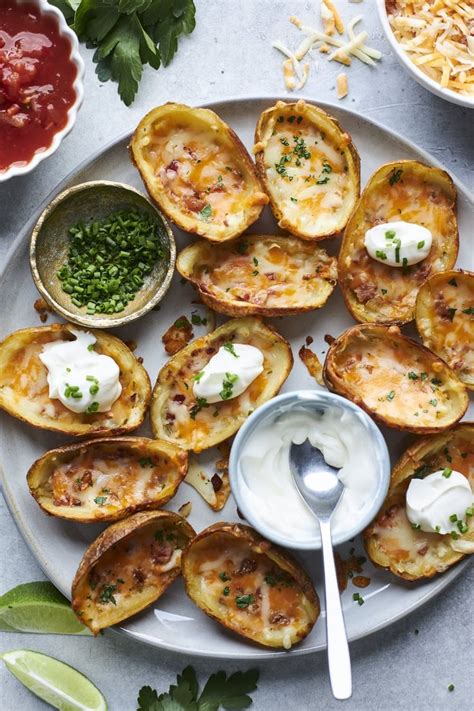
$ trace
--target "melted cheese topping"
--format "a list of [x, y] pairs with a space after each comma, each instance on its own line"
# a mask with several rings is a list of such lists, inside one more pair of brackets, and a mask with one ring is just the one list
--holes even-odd
[[336, 263], [333, 257], [329, 257], [325, 251], [293, 238], [279, 238], [266, 237], [242, 239], [232, 247], [221, 246], [206, 250], [204, 257], [195, 265], [192, 277], [198, 284], [201, 290], [223, 301], [233, 301], [273, 309], [301, 307], [315, 308], [315, 302], [325, 302], [331, 292], [337, 277]]
[[361, 399], [367, 408], [391, 423], [399, 422], [408, 427], [438, 427], [454, 420], [459, 406], [456, 400], [458, 389], [441, 361], [430, 359], [426, 353], [411, 342], [388, 337], [361, 334], [348, 342], [343, 352], [336, 354], [334, 365], [340, 378], [351, 392]]
[[[106, 413], [74, 413], [66, 407], [57, 399], [50, 399], [47, 377], [47, 370], [40, 358], [44, 345], [57, 341], [63, 340], [60, 333], [54, 331], [36, 335], [30, 343], [15, 350], [0, 374], [0, 388], [4, 396], [19, 415], [25, 410], [32, 412], [36, 415], [55, 420], [61, 423], [68, 424], [77, 422], [111, 428], [119, 426], [125, 423], [130, 413], [132, 395], [136, 396], [133, 386], [133, 379], [126, 378], [120, 373], [119, 381], [123, 392]], [[96, 344], [95, 349], [97, 353], [102, 353], [100, 345]]]
[[220, 534], [207, 537], [193, 546], [190, 556], [192, 563], [192, 577], [199, 581], [199, 597], [201, 602], [215, 612], [218, 618], [228, 626], [252, 638], [267, 644], [289, 648], [307, 634], [314, 621], [314, 612], [310, 603], [294, 578], [264, 555], [256, 553], [245, 544], [230, 536]]
[[220, 224], [226, 227], [238, 226], [245, 218], [245, 202], [248, 198], [248, 185], [233, 151], [219, 140], [219, 135], [203, 124], [199, 130], [196, 126], [176, 125], [172, 118], [160, 121], [149, 134], [148, 144], [143, 149], [145, 159], [155, 166], [155, 177], [160, 181], [162, 188], [173, 202], [184, 212], [205, 224]]
[[[400, 169], [394, 167], [387, 177], [369, 185], [362, 195], [359, 205], [348, 226], [340, 257], [340, 280], [344, 282], [357, 303], [364, 305], [365, 320], [387, 321], [400, 320], [411, 320], [418, 291], [423, 281], [430, 275], [451, 267], [457, 255], [452, 241], [456, 233], [456, 221], [451, 198], [438, 185], [429, 180], [422, 180], [419, 175], [402, 165]], [[367, 230], [379, 224], [399, 221], [414, 223], [427, 228], [432, 233], [432, 245], [429, 255], [421, 262], [405, 269], [395, 269], [371, 258], [364, 247], [364, 240]]]
[[88, 574], [86, 583], [81, 587], [80, 596], [74, 598], [74, 610], [80, 609], [81, 617], [86, 623], [91, 621], [92, 617], [96, 620], [113, 615], [121, 619], [127, 616], [126, 611], [128, 606], [133, 605], [134, 597], [152, 595], [155, 600], [159, 591], [163, 590], [175, 576], [180, 566], [182, 551], [187, 541], [180, 533], [165, 524], [155, 523], [140, 529], [119, 541], [104, 552]]
[[[466, 534], [453, 537], [414, 529], [406, 516], [405, 497], [410, 478], [408, 478], [390, 495], [382, 511], [371, 528], [371, 538], [375, 537], [377, 547], [399, 573], [414, 577], [418, 577], [444, 571], [453, 561], [453, 552], [474, 552], [474, 517], [466, 518], [469, 529]], [[427, 455], [417, 463], [416, 471], [422, 476], [426, 476], [435, 471], [448, 467], [460, 472], [474, 485], [474, 452], [472, 438], [455, 435], [448, 445], [433, 453]]]
[[116, 447], [104, 447], [99, 444], [80, 449], [72, 459], [68, 457], [68, 461], [57, 461], [46, 483], [41, 486], [41, 495], [51, 498], [54, 506], [81, 507], [94, 510], [94, 516], [98, 519], [131, 506], [149, 501], [155, 502], [170, 495], [172, 489], [180, 479], [177, 473], [176, 466], [168, 457], [153, 452], [150, 457], [147, 448], [134, 448], [117, 442]]
[[284, 217], [279, 226], [296, 226], [299, 235], [310, 237], [316, 234], [330, 233], [340, 220], [340, 213], [345, 207], [347, 201], [353, 193], [345, 152], [347, 143], [337, 147], [327, 134], [304, 116], [282, 111], [274, 114], [265, 130], [263, 145], [264, 168], [267, 176], [267, 183], [273, 199]]
[[470, 387], [474, 387], [474, 275], [451, 272], [444, 277], [437, 277], [429, 281], [422, 287], [417, 304], [417, 326], [425, 344], [447, 362], [453, 369], [461, 380]]

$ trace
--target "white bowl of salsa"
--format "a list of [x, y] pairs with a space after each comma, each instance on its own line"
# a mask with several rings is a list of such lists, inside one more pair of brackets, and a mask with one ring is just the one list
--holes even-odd
[[73, 126], [83, 98], [83, 78], [84, 68], [76, 35], [68, 26], [62, 13], [44, 0], [1, 0], [0, 5], [0, 182], [31, 171], [44, 159], [54, 153]]

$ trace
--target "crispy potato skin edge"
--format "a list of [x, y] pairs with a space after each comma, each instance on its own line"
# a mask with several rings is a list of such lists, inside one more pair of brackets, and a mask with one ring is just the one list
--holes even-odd
[[[118, 438], [99, 438], [71, 444], [48, 451], [35, 461], [27, 473], [27, 482], [30, 493], [44, 512], [57, 518], [84, 523], [111, 522], [121, 520], [139, 511], [151, 509], [152, 510], [161, 508], [173, 497], [187, 473], [188, 463], [188, 456], [186, 452], [168, 442], [142, 437], [122, 437]], [[46, 480], [48, 466], [51, 460], [55, 458], [59, 460], [65, 455], [79, 451], [90, 446], [96, 447], [98, 445], [114, 445], [120, 447], [137, 445], [143, 447], [143, 454], [165, 454], [174, 462], [176, 469], [176, 479], [168, 494], [155, 500], [149, 500], [126, 507], [108, 515], [95, 516], [82, 512], [80, 508], [72, 507], [57, 507], [49, 500], [45, 501], [38, 489]]]
[[[264, 191], [254, 164], [247, 150], [238, 136], [219, 116], [209, 109], [193, 108], [183, 104], [170, 102], [150, 110], [142, 119], [133, 133], [129, 146], [131, 160], [139, 172], [150, 198], [171, 221], [181, 229], [189, 233], [199, 235], [210, 241], [221, 242], [238, 237], [252, 224], [257, 220], [267, 201], [264, 201]], [[236, 229], [229, 228], [225, 236], [221, 237], [214, 235], [198, 220], [191, 217], [185, 213], [151, 184], [143, 167], [140, 155], [140, 132], [152, 122], [175, 111], [190, 115], [196, 115], [212, 124], [218, 123], [219, 130], [229, 144], [233, 144], [238, 161], [243, 168], [246, 182], [252, 184], [254, 192], [262, 194], [262, 204], [252, 204], [246, 207], [247, 218], [243, 224]]]
[[[387, 494], [387, 499], [397, 486], [408, 478], [412, 478], [415, 470], [424, 457], [432, 451], [448, 445], [451, 439], [458, 433], [467, 432], [474, 436], [474, 422], [462, 422], [452, 428], [433, 437], [429, 436], [417, 439], [401, 456], [392, 469], [390, 488]], [[380, 569], [387, 570], [398, 577], [408, 581], [428, 580], [437, 575], [441, 574], [464, 558], [465, 554], [453, 552], [453, 559], [442, 572], [435, 569], [424, 575], [415, 576], [399, 571], [390, 563], [390, 558], [383, 556], [388, 561], [385, 565], [382, 561], [382, 556], [373, 533], [373, 526], [378, 517], [379, 513], [376, 518], [363, 532], [363, 543], [368, 556], [373, 564]], [[384, 503], [381, 510], [385, 507]]]
[[[167, 518], [171, 519], [175, 524], [179, 523], [186, 535], [191, 539], [195, 536], [195, 531], [187, 521], [174, 512], [168, 511], [152, 511], [137, 513], [126, 519], [116, 522], [103, 531], [88, 547], [84, 553], [81, 562], [73, 580], [71, 591], [73, 612], [77, 613], [80, 604], [76, 596], [79, 591], [79, 587], [84, 584], [89, 573], [98, 562], [104, 553], [123, 539], [151, 523], [160, 519]], [[169, 579], [164, 586], [156, 590], [156, 596], [134, 610], [130, 615], [124, 614], [120, 621], [122, 621], [144, 609], [157, 600], [180, 574], [181, 569], [174, 569], [169, 572]], [[90, 625], [78, 615], [79, 620], [88, 626], [95, 635], [103, 628], [94, 624]]]
[[346, 225], [343, 235], [338, 261], [339, 285], [347, 308], [355, 320], [361, 323], [374, 323], [398, 325], [402, 325], [413, 321], [415, 317], [415, 308], [407, 317], [396, 313], [392, 319], [381, 318], [373, 319], [368, 313], [365, 305], [359, 302], [346, 285], [345, 277], [346, 271], [343, 264], [346, 250], [346, 246], [350, 239], [350, 234], [353, 220], [357, 218], [357, 214], [363, 205], [367, 194], [379, 180], [387, 178], [391, 171], [401, 166], [402, 168], [413, 167], [421, 173], [428, 172], [438, 177], [437, 182], [444, 182], [447, 189], [451, 193], [453, 215], [455, 222], [456, 229], [452, 245], [452, 251], [446, 263], [446, 269], [451, 269], [457, 258], [459, 247], [459, 236], [457, 218], [457, 192], [451, 176], [445, 171], [425, 164], [419, 161], [407, 160], [400, 160], [395, 162], [385, 164], [379, 167], [370, 177]]
[[[341, 126], [335, 118], [316, 105], [300, 100], [296, 102], [280, 102], [262, 112], [258, 120], [255, 132], [255, 145], [261, 142], [263, 126], [273, 113], [280, 111], [283, 106], [300, 115], [309, 114], [309, 120], [313, 123], [317, 121], [330, 124], [341, 134], [341, 139], [347, 136], [348, 142], [346, 147], [352, 157], [353, 169], [350, 173], [353, 182], [354, 204], [356, 203], [360, 193], [360, 157], [350, 135]], [[269, 182], [265, 171], [264, 150], [259, 150], [255, 155], [257, 170], [261, 182], [268, 196], [273, 214], [278, 223], [285, 217], [273, 198], [269, 186]], [[341, 221], [335, 229], [309, 237], [301, 232], [294, 226], [285, 221], [284, 225], [280, 225], [296, 236], [307, 241], [319, 241], [337, 236], [344, 228], [350, 218], [350, 213], [345, 220]]]
[[[363, 409], [378, 422], [394, 429], [406, 431], [418, 434], [435, 434], [446, 430], [456, 424], [464, 416], [469, 404], [469, 399], [464, 385], [444, 361], [423, 345], [400, 333], [396, 326], [391, 326], [380, 324], [371, 324], [367, 323], [351, 327], [342, 333], [331, 345], [327, 353], [323, 368], [323, 378], [328, 388], [352, 401]], [[370, 408], [345, 384], [344, 379], [339, 376], [337, 365], [337, 350], [345, 348], [349, 341], [356, 339], [363, 334], [377, 335], [382, 338], [402, 341], [423, 351], [429, 360], [441, 362], [448, 371], [453, 383], [458, 384], [463, 396], [464, 403], [462, 411], [449, 424], [439, 427], [432, 427], [426, 426], [416, 427], [408, 426], [398, 420], [393, 420], [380, 415], [377, 411]]]
[[[16, 337], [31, 334], [32, 338], [49, 330], [52, 334], [59, 333], [70, 334], [71, 327], [75, 330], [88, 330], [96, 336], [98, 345], [102, 347], [107, 355], [111, 355], [118, 364], [121, 371], [127, 372], [128, 378], [128, 364], [133, 363], [131, 372], [137, 382], [137, 391], [142, 400], [132, 408], [131, 413], [134, 418], [131, 424], [113, 428], [82, 425], [59, 426], [51, 423], [45, 424], [33, 420], [5, 403], [0, 388], [0, 407], [16, 418], [38, 429], [59, 432], [74, 436], [80, 436], [99, 437], [107, 435], [118, 435], [125, 434], [136, 429], [143, 423], [151, 396], [151, 385], [149, 377], [146, 371], [122, 340], [102, 330], [86, 329], [79, 326], [68, 324], [51, 324], [50, 326], [34, 327], [19, 330], [6, 337], [0, 344], [0, 368], [4, 366], [3, 351]], [[54, 418], [44, 418], [47, 423]]]
[[251, 550], [265, 555], [293, 577], [304, 594], [314, 608], [315, 620], [303, 630], [298, 642], [302, 640], [310, 633], [320, 614], [319, 598], [311, 580], [305, 571], [288, 552], [272, 544], [264, 539], [252, 528], [244, 524], [220, 522], [214, 524], [202, 531], [194, 538], [190, 542], [184, 551], [182, 559], [182, 572], [186, 593], [195, 604], [210, 617], [231, 631], [253, 642], [265, 647], [280, 648], [282, 645], [273, 645], [253, 637], [249, 637], [230, 626], [216, 616], [192, 591], [192, 584], [193, 578], [190, 572], [191, 565], [189, 561], [192, 555], [193, 544], [208, 537], [217, 536], [221, 534], [226, 534], [245, 541]]

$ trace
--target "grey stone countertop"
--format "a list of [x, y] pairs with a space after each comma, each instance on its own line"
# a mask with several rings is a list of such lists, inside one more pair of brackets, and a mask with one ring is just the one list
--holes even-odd
[[[57, 152], [30, 174], [0, 185], [0, 267], [4, 264], [6, 252], [19, 230], [59, 181], [87, 156], [91, 156], [115, 137], [133, 128], [147, 110], [168, 100], [197, 104], [229, 97], [268, 95], [286, 96], [281, 73], [282, 56], [270, 46], [278, 38], [294, 48], [301, 38], [287, 18], [294, 13], [314, 25], [318, 20], [318, 2], [296, 0], [197, 0], [197, 27], [191, 36], [182, 40], [178, 53], [169, 68], [156, 72], [146, 68], [136, 102], [129, 109], [119, 101], [114, 83], [101, 85], [95, 75], [90, 50], [82, 49], [86, 64], [85, 99], [74, 129]], [[344, 707], [352, 711], [441, 710], [468, 707], [473, 694], [472, 607], [474, 570], [471, 566], [443, 593], [412, 614], [380, 632], [351, 644], [354, 694]], [[340, 103], [399, 132], [443, 162], [446, 167], [472, 189], [474, 156], [472, 112], [435, 97], [414, 82], [398, 64], [382, 34], [373, 0], [353, 4], [340, 0], [336, 3], [346, 19], [362, 12], [372, 45], [382, 50], [383, 60], [375, 71], [355, 61], [349, 69], [350, 94]], [[230, 672], [250, 665], [189, 658], [145, 646], [111, 632], [97, 639], [0, 633], [0, 651], [25, 647], [48, 653], [74, 665], [96, 682], [106, 696], [111, 711], [133, 711], [138, 690], [145, 683], [164, 691], [187, 664], [193, 663], [201, 680], [222, 667]], [[325, 653], [260, 664], [260, 681], [252, 708], [259, 710], [328, 710], [342, 707], [330, 696]], [[45, 578], [22, 539], [4, 502], [0, 497], [0, 594], [20, 583]], [[0, 706], [3, 711], [46, 709], [0, 665]], [[337, 102], [334, 86], [340, 67], [320, 60], [316, 72], [313, 66], [304, 94], [317, 100]], [[0, 294], [0, 312], [9, 306]], [[446, 690], [450, 683], [456, 684], [453, 693]]]

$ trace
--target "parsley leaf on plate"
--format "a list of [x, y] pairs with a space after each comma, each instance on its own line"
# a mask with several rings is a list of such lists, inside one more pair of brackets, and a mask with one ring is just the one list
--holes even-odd
[[119, 95], [127, 106], [134, 100], [142, 76], [144, 64], [148, 64], [154, 69], [169, 65], [178, 48], [178, 38], [182, 35], [191, 33], [195, 26], [195, 6], [193, 0], [51, 0], [52, 3], [62, 11], [66, 19], [81, 40], [90, 48], [96, 48], [92, 59], [96, 64], [96, 73], [100, 81], [105, 82], [111, 80], [117, 82]]
[[246, 709], [252, 704], [252, 700], [248, 694], [256, 689], [259, 673], [256, 669], [245, 672], [236, 672], [228, 677], [224, 671], [220, 671], [210, 676], [200, 696], [199, 695], [199, 686], [194, 667], [188, 666], [177, 678], [177, 685], [171, 685], [168, 692], [159, 695], [155, 690], [148, 686], [140, 688], [137, 711], [218, 711], [221, 707], [225, 709]]

